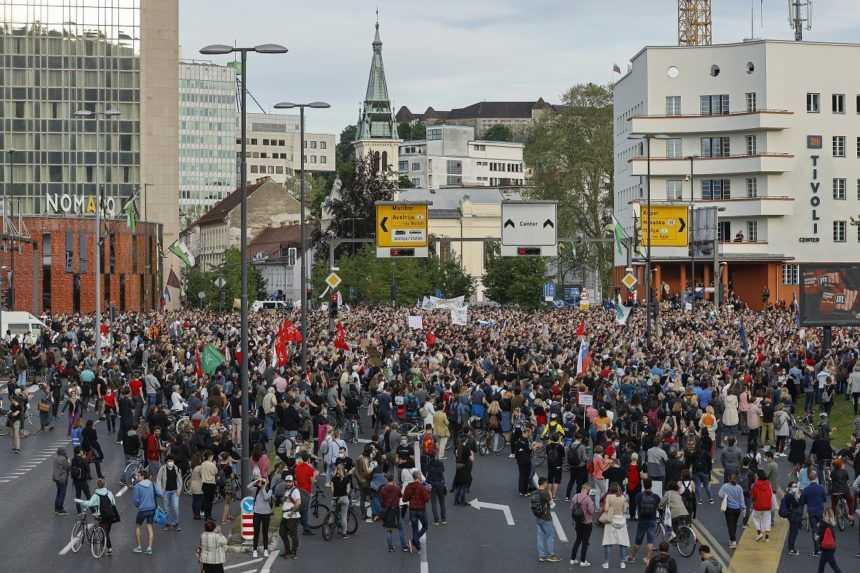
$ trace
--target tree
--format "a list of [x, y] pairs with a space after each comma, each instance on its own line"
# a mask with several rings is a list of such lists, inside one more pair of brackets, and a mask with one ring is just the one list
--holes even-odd
[[513, 133], [509, 127], [501, 124], [496, 124], [489, 128], [481, 139], [488, 141], [492, 141], [509, 142], [513, 141]]
[[[586, 238], [603, 238], [606, 234], [605, 228], [613, 203], [613, 119], [611, 86], [588, 84], [574, 86], [563, 98], [564, 106], [560, 111], [542, 114], [532, 128], [525, 150], [525, 162], [533, 170], [531, 198], [557, 201], [559, 205], [559, 236], [573, 237], [579, 234]], [[579, 246], [574, 254], [569, 249], [562, 263], [567, 269], [577, 265], [597, 270], [601, 280], [603, 293], [609, 292], [614, 245], [610, 243], [594, 243]]]
[[339, 142], [336, 146], [336, 167], [342, 181], [345, 181], [352, 176], [354, 169], [354, 158], [355, 156], [353, 144], [357, 137], [357, 127], [354, 125], [349, 125], [343, 129], [340, 135]]
[[[375, 248], [370, 246], [361, 249], [355, 255], [342, 257], [339, 261], [338, 275], [344, 280], [339, 288], [348, 301], [376, 304], [386, 303], [392, 301], [392, 284], [396, 284], [396, 301], [402, 305], [411, 305], [424, 296], [430, 295], [439, 290], [447, 298], [462, 296], [468, 298], [474, 293], [475, 281], [465, 273], [455, 258], [442, 262], [436, 255], [425, 258], [377, 258]], [[324, 279], [328, 272], [327, 261], [318, 260], [313, 272], [313, 285], [321, 291], [325, 289]]]
[[415, 186], [409, 177], [404, 174], [400, 174], [398, 181], [398, 189], [411, 189], [415, 187]]
[[[232, 300], [241, 298], [241, 259], [239, 249], [231, 248], [224, 252], [224, 262], [214, 270], [205, 272], [198, 267], [183, 270], [186, 305], [219, 308], [221, 303], [221, 292], [214, 282], [220, 277], [225, 280], [224, 293], [224, 309], [232, 308]], [[267, 295], [265, 280], [253, 265], [249, 265], [248, 272], [248, 292], [250, 301], [266, 299]], [[204, 293], [204, 297], [201, 302], [199, 296], [200, 291]]]
[[379, 174], [373, 173], [369, 156], [355, 161], [355, 170], [349, 180], [344, 180], [340, 198], [336, 198], [329, 201], [329, 208], [333, 216], [337, 236], [348, 236], [342, 232], [347, 224], [350, 231], [355, 227], [357, 237], [369, 237], [375, 229], [375, 209], [374, 205], [376, 201], [391, 201], [398, 182]]
[[486, 294], [488, 298], [500, 304], [515, 304], [530, 308], [538, 308], [542, 303], [542, 289], [545, 282], [546, 268], [546, 260], [541, 257], [501, 257], [496, 246], [491, 252], [486, 265], [483, 283], [486, 288]]
[[422, 122], [418, 121], [412, 126], [411, 131], [411, 139], [416, 140], [421, 140], [426, 139], [426, 125]]
[[411, 125], [407, 122], [400, 122], [397, 127], [397, 131], [399, 139], [404, 140], [408, 140], [412, 139], [412, 129]]

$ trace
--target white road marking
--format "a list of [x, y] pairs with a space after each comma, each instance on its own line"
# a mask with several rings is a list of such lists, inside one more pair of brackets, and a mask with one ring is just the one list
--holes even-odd
[[261, 568], [260, 573], [269, 573], [273, 565], [273, 564], [279, 553], [279, 550], [273, 550], [270, 554]]
[[484, 502], [480, 501], [476, 498], [469, 502], [470, 506], [476, 509], [488, 509], [499, 510], [503, 512], [506, 521], [509, 526], [514, 526], [515, 524], [509, 505], [500, 504]]
[[127, 486], [123, 486], [115, 495], [115, 497], [120, 497], [126, 493], [128, 491], [128, 487]]
[[428, 540], [428, 536], [427, 532], [421, 537], [420, 562], [420, 573], [429, 573], [428, 548], [427, 550]]
[[730, 565], [731, 557], [720, 544], [698, 519], [695, 519], [692, 524], [695, 532], [706, 540], [715, 554], [717, 559], [724, 571], [731, 571]]
[[262, 561], [267, 558], [260, 558], [254, 559], [237, 563], [230, 565], [226, 565], [223, 567], [225, 571], [226, 570], [242, 567], [248, 566]]
[[553, 525], [555, 529], [558, 540], [562, 543], [567, 543], [568, 539], [565, 531], [557, 514], [553, 511], [551, 514]]
[[[71, 549], [74, 542], [74, 541], [75, 540], [70, 537], [70, 539], [68, 543], [62, 548], [58, 554], [58, 555], [62, 556], [67, 554]], [[93, 523], [89, 523], [87, 526], [88, 529], [91, 529], [94, 525]]]

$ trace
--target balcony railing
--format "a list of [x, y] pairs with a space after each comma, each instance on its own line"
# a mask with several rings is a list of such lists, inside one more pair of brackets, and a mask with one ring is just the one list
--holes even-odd
[[724, 114], [667, 114], [663, 115], [657, 114], [639, 115], [628, 118], [628, 121], [639, 119], [690, 118], [732, 117], [756, 115], [757, 114], [770, 114], [793, 115], [794, 112], [787, 110], [765, 109], [758, 109], [754, 111], [737, 111]]
[[[755, 154], [738, 154], [715, 156], [693, 156], [693, 160], [696, 165], [701, 161], [707, 161], [737, 159], [764, 158], [770, 157], [783, 158], [793, 158], [794, 154], [769, 152], [763, 152]], [[691, 156], [678, 157], [658, 156], [651, 154], [650, 161], [684, 161], [689, 162]], [[632, 157], [628, 162], [637, 161], [648, 161], [648, 156], [646, 155]]]
[[629, 118], [630, 134], [654, 134], [679, 135], [695, 133], [723, 133], [776, 130], [783, 130], [790, 127], [794, 113], [786, 110], [758, 110], [754, 112], [736, 112], [725, 114], [646, 115]]

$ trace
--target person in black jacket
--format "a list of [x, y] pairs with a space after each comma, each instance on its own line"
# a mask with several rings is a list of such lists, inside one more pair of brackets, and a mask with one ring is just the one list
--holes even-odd
[[522, 434], [515, 435], [512, 445], [512, 449], [518, 468], [518, 493], [522, 496], [527, 496], [529, 488], [529, 480], [531, 476], [532, 462], [532, 450], [529, 441], [530, 429], [526, 428]]
[[[70, 467], [70, 475], [72, 479], [75, 490], [75, 498], [80, 499], [90, 499], [91, 495], [88, 481], [92, 479], [87, 458], [80, 446], [74, 447], [74, 455]], [[76, 512], [80, 514], [81, 508], [76, 503]]]
[[119, 425], [117, 435], [117, 443], [123, 442], [129, 430], [134, 428], [134, 404], [131, 398], [129, 388], [126, 386], [122, 388], [118, 402]]
[[796, 481], [791, 481], [786, 488], [786, 493], [781, 502], [779, 510], [779, 516], [787, 519], [789, 523], [788, 544], [789, 549], [788, 554], [794, 556], [799, 556], [800, 554], [796, 549], [796, 541], [802, 525], [804, 506], [801, 500], [801, 493], [799, 485]]
[[101, 468], [101, 463], [104, 458], [103, 452], [98, 440], [97, 432], [94, 426], [94, 421], [91, 419], [86, 422], [81, 434], [81, 448], [88, 458], [95, 464], [97, 477], [103, 479]]
[[445, 480], [445, 470], [444, 463], [436, 457], [432, 457], [426, 467], [427, 474], [426, 481], [431, 485], [431, 506], [433, 515], [434, 525], [442, 525], [447, 524], [446, 513], [446, 502], [445, 498], [447, 491]]

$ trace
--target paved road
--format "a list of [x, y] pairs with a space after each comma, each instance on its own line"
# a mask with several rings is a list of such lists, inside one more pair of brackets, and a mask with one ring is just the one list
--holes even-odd
[[[508, 526], [503, 511], [449, 506], [448, 525], [430, 528], [424, 554], [386, 553], [382, 527], [361, 523], [355, 538], [325, 542], [319, 536], [301, 537], [300, 559], [288, 562], [276, 557], [253, 560], [247, 555], [231, 553], [228, 557], [228, 573], [266, 573], [273, 571], [317, 572], [321, 570], [349, 570], [360, 573], [384, 571], [411, 573], [462, 571], [490, 571], [571, 570], [567, 562], [574, 535], [566, 505], [562, 503], [557, 507], [558, 525], [570, 541], [557, 543], [557, 553], [565, 559], [560, 564], [537, 564], [534, 521], [527, 500], [517, 496], [515, 490], [515, 465], [504, 455], [477, 459], [474, 486], [469, 498], [509, 506], [515, 525]], [[95, 561], [83, 548], [80, 553], [62, 552], [68, 541], [74, 517], [55, 517], [52, 512], [51, 455], [58, 445], [68, 445], [64, 431], [59, 428], [53, 432], [37, 433], [25, 440], [21, 456], [9, 453], [8, 438], [2, 438], [0, 456], [0, 497], [3, 501], [4, 528], [0, 541], [4, 573], [107, 571], [152, 571], [199, 572], [194, 555], [202, 525], [190, 517], [190, 498], [182, 498], [182, 532], [157, 532], [154, 556], [132, 554], [134, 509], [128, 492], [120, 496], [118, 503], [122, 521], [113, 528], [114, 556]], [[727, 548], [728, 539], [719, 505], [700, 505], [699, 519], [708, 536]], [[103, 468], [115, 493], [122, 491], [117, 481], [122, 466], [120, 450], [98, 425], [107, 458]], [[807, 572], [818, 563], [810, 558], [811, 538], [803, 532], [798, 546], [804, 556], [782, 558], [779, 570], [785, 573]], [[838, 556], [844, 571], [855, 570], [860, 560], [853, 558], [858, 549], [857, 528], [840, 535]], [[765, 564], [769, 553], [780, 564], [776, 539], [766, 548], [745, 537], [738, 551], [762, 551], [761, 563]], [[597, 529], [589, 557], [596, 570], [602, 560], [601, 531]], [[698, 560], [678, 558], [681, 573], [698, 571]], [[627, 569], [636, 572], [644, 570], [640, 562]], [[73, 510], [70, 491], [65, 508]], [[453, 475], [453, 462], [447, 461], [449, 472]], [[773, 573], [764, 566], [758, 573]], [[635, 524], [630, 525], [631, 536], [635, 531]]]

